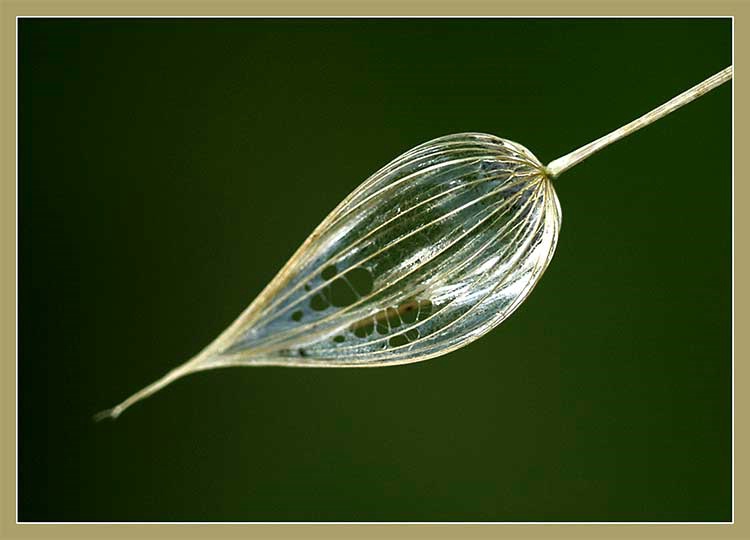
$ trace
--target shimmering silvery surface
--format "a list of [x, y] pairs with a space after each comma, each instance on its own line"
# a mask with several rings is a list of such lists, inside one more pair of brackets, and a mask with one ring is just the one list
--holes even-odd
[[520, 305], [541, 277], [554, 252], [561, 221], [559, 201], [541, 163], [522, 145], [479, 132], [445, 136], [417, 146], [389, 163], [359, 186], [324, 220], [268, 286], [231, 327], [201, 354], [200, 369], [222, 365], [375, 366], [412, 362], [443, 354], [474, 340], [504, 320]]

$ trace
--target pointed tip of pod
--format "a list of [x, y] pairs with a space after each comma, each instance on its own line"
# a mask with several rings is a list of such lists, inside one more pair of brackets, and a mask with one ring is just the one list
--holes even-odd
[[98, 412], [92, 416], [93, 421], [98, 423], [104, 420], [113, 420], [117, 419], [121, 412], [121, 408], [118, 406]]

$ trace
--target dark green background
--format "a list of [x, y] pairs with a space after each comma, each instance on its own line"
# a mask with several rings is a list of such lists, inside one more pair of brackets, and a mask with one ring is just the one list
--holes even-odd
[[189, 376], [128, 411], [117, 422], [92, 423], [91, 414], [117, 402], [196, 353], [238, 315], [328, 212], [369, 174], [410, 147], [446, 133], [480, 130], [521, 142], [546, 163], [639, 115], [732, 63], [730, 19], [197, 20], [22, 19], [19, 23], [19, 516], [20, 520], [465, 521], [731, 520], [731, 89], [728, 84], [592, 158], [555, 181], [565, 217], [557, 253], [536, 290], [508, 321], [471, 346], [429, 362], [370, 370], [235, 368]]

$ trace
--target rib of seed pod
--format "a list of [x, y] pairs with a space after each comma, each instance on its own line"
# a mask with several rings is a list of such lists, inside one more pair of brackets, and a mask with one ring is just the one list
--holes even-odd
[[187, 373], [224, 366], [263, 365], [323, 367], [360, 367], [392, 365], [419, 361], [449, 352], [478, 338], [508, 317], [532, 291], [554, 254], [561, 222], [560, 205], [550, 180], [600, 149], [671, 112], [731, 78], [732, 66], [619, 129], [544, 166], [531, 152], [519, 144], [483, 133], [464, 133], [439, 138], [412, 149], [382, 168], [351, 193], [313, 232], [274, 279], [236, 321], [199, 355], [96, 418], [116, 418], [128, 407]]

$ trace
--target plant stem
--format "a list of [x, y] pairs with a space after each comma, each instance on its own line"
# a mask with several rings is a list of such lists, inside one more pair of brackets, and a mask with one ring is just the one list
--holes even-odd
[[658, 120], [731, 79], [733, 75], [733, 66], [730, 66], [633, 121], [598, 139], [572, 152], [550, 162], [546, 167], [549, 177], [555, 178], [570, 168], [612, 143]]
[[132, 395], [122, 402], [113, 408], [102, 411], [94, 415], [94, 420], [99, 421], [105, 419], [116, 419], [123, 412], [132, 405], [151, 395], [172, 382], [186, 375], [198, 370], [195, 366], [203, 359], [202, 355], [198, 355], [184, 364], [172, 370], [158, 380], [154, 382]]

